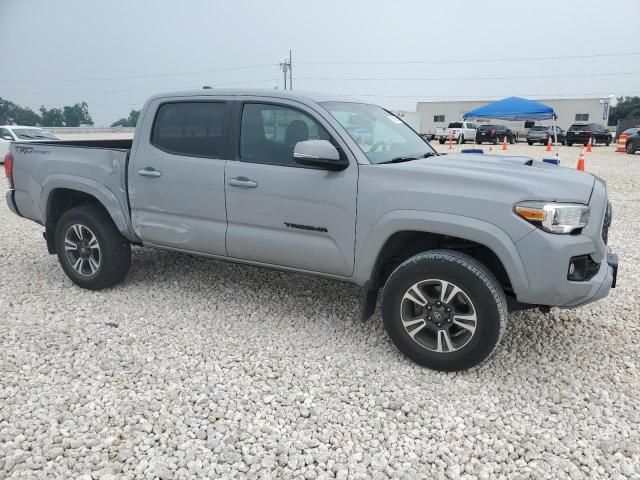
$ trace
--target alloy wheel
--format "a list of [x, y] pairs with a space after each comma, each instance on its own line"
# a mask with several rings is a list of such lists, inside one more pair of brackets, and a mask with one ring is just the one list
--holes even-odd
[[66, 256], [70, 264], [75, 271], [84, 276], [90, 276], [95, 274], [100, 267], [101, 259], [101, 253], [99, 244], [96, 236], [89, 228], [81, 224], [74, 224], [68, 228], [65, 234], [65, 250]]
[[402, 299], [400, 309], [402, 323], [408, 335], [423, 348], [440, 353], [454, 352], [468, 344], [475, 334], [477, 323], [477, 314], [474, 306], [466, 292], [453, 283], [439, 279], [427, 279], [414, 284], [407, 290]]

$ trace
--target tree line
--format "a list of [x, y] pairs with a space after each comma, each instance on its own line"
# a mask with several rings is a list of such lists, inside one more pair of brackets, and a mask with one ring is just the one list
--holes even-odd
[[[0, 125], [11, 124], [30, 126], [55, 127], [77, 127], [81, 125], [94, 125], [87, 103], [84, 101], [71, 105], [53, 108], [49, 109], [43, 105], [39, 108], [39, 113], [34, 112], [30, 107], [23, 107], [0, 97]], [[127, 118], [122, 118], [111, 124], [112, 127], [135, 127], [141, 111], [132, 109]]]
[[87, 103], [83, 101], [75, 104], [62, 107], [47, 109], [44, 105], [40, 107], [38, 114], [28, 107], [23, 107], [0, 97], [0, 124], [13, 124], [29, 126], [60, 127], [76, 127], [82, 125], [95, 125], [89, 112]]
[[616, 106], [611, 108], [609, 115], [608, 124], [609, 126], [613, 126], [617, 125], [618, 120], [626, 119], [627, 118], [640, 117], [640, 96], [635, 96], [633, 97], [618, 97]]

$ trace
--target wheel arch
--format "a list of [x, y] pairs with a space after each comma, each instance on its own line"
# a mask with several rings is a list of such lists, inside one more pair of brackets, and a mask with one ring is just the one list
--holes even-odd
[[53, 247], [53, 240], [56, 224], [64, 212], [76, 206], [90, 204], [96, 205], [103, 209], [123, 236], [129, 240], [136, 241], [136, 237], [132, 233], [125, 210], [116, 197], [109, 189], [95, 181], [81, 177], [57, 176], [49, 179], [42, 189], [40, 210], [41, 214], [42, 224], [45, 225], [47, 242], [50, 253], [55, 253], [55, 247]]
[[[528, 282], [522, 261], [514, 243], [506, 233], [495, 225], [477, 219], [442, 213], [405, 210], [391, 212], [384, 216], [372, 229], [372, 233], [359, 252], [357, 258], [356, 283], [365, 287], [365, 295], [377, 298], [377, 291], [383, 287], [386, 280], [395, 267], [412, 256], [423, 251], [434, 249], [447, 249], [467, 253], [487, 266], [501, 283], [504, 290], [515, 295], [529, 287]], [[370, 305], [367, 313], [372, 313]], [[364, 299], [363, 310], [367, 301]]]

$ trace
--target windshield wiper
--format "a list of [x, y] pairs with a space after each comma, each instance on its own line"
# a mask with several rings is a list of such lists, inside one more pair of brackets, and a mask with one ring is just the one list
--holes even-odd
[[423, 158], [428, 158], [432, 156], [436, 156], [440, 154], [433, 152], [426, 152], [425, 154], [417, 156], [401, 156], [390, 159], [382, 162], [378, 162], [378, 164], [384, 164], [399, 163], [406, 162]]

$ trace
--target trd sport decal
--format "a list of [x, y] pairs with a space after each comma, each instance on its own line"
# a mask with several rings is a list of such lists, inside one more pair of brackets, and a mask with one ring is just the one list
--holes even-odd
[[306, 225], [295, 224], [286, 222], [283, 223], [289, 228], [293, 228], [312, 231], [323, 232], [328, 232], [327, 228], [323, 227], [319, 227]]

